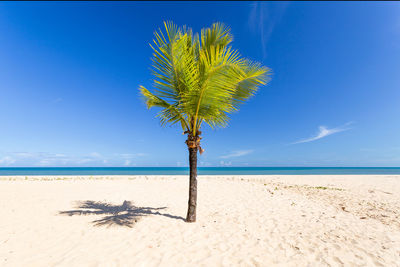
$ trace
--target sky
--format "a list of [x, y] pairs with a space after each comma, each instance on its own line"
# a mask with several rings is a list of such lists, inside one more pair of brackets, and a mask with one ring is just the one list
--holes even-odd
[[400, 2], [33, 2], [0, 2], [0, 167], [106, 166], [188, 166], [188, 155], [185, 138], [179, 126], [162, 127], [156, 117], [157, 110], [148, 110], [139, 95], [139, 84], [152, 89], [150, 44], [155, 30], [163, 26], [163, 21], [171, 20], [179, 25], [187, 25], [197, 32], [215, 22], [222, 22], [229, 26], [234, 37], [233, 47], [245, 57], [263, 64], [272, 70], [272, 79], [268, 85], [260, 87], [258, 93], [233, 114], [228, 127], [215, 130], [204, 127], [202, 143], [205, 153], [199, 157], [199, 166], [400, 166]]

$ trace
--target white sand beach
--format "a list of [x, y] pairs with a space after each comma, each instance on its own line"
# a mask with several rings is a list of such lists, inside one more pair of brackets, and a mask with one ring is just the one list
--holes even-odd
[[73, 177], [69, 176], [25, 177], [0, 177], [0, 266], [343, 266], [400, 266], [400, 176], [391, 175], [307, 175], [297, 176], [272, 175], [268, 176], [199, 176], [197, 222], [189, 224], [182, 221], [186, 214], [188, 195], [188, 176], [113, 176]]

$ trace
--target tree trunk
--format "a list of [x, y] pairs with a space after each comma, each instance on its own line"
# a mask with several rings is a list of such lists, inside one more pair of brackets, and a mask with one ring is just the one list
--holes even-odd
[[195, 222], [196, 220], [196, 215], [197, 193], [197, 153], [198, 149], [197, 147], [191, 148], [189, 147], [189, 154], [190, 176], [189, 195], [188, 206], [188, 210], [186, 220], [186, 222]]

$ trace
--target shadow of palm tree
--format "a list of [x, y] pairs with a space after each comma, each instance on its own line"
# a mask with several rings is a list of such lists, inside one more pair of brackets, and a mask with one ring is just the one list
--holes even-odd
[[96, 226], [124, 226], [131, 227], [142, 217], [150, 215], [157, 215], [179, 220], [183, 220], [185, 219], [179, 216], [174, 216], [167, 213], [158, 212], [167, 208], [165, 207], [156, 208], [148, 207], [138, 207], [133, 205], [132, 202], [125, 200], [122, 205], [114, 205], [109, 203], [92, 201], [88, 200], [89, 201], [78, 201], [76, 204], [76, 209], [67, 211], [60, 211], [59, 214], [64, 215], [72, 216], [77, 215], [107, 215], [102, 218], [91, 222]]

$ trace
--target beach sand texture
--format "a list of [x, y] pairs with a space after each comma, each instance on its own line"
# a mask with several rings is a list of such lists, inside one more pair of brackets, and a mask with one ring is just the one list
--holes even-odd
[[0, 266], [329, 266], [400, 266], [400, 176], [359, 175], [249, 176], [200, 176], [198, 184], [198, 199], [197, 222], [189, 224], [182, 221], [186, 214], [188, 195], [188, 176], [157, 176], [29, 177], [0, 177]]

